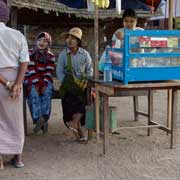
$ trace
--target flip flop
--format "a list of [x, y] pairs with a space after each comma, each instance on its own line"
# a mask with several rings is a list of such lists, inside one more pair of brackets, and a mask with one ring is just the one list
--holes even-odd
[[43, 133], [43, 134], [47, 134], [48, 132], [48, 122], [45, 122], [41, 129]]
[[15, 167], [16, 168], [21, 168], [25, 166], [24, 163], [21, 162], [19, 163], [18, 164], [14, 158], [11, 160], [11, 165]]
[[67, 123], [67, 127], [71, 130], [72, 130], [74, 134], [75, 134], [77, 138], [80, 138], [79, 134], [77, 129], [73, 128], [69, 123]]
[[40, 118], [39, 122], [38, 120], [37, 123], [33, 130], [36, 135], [41, 129], [45, 123], [45, 119], [44, 118]]
[[88, 144], [88, 138], [86, 137], [82, 137], [79, 139], [79, 143], [82, 144]]

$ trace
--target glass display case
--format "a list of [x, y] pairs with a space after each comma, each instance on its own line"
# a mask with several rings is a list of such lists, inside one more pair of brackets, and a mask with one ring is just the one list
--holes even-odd
[[172, 80], [180, 80], [180, 40], [179, 38], [180, 34], [180, 30], [144, 30], [142, 31], [138, 30], [134, 31], [130, 30], [124, 30], [124, 41], [123, 48], [107, 48], [107, 50], [112, 62], [112, 74], [114, 79], [121, 80], [124, 84], [128, 84], [130, 82], [153, 81]]

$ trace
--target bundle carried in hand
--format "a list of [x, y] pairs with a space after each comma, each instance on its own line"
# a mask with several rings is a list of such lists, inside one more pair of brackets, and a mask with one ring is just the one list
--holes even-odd
[[90, 0], [99, 8], [108, 8], [110, 4], [110, 0]]
[[71, 60], [71, 57], [69, 53], [67, 56], [67, 71], [66, 73], [59, 91], [59, 95], [61, 98], [65, 96], [68, 92], [69, 93], [73, 94], [77, 96], [81, 99], [86, 87], [87, 87], [87, 78], [84, 72], [81, 77], [82, 78], [77, 78], [74, 72], [73, 71]]

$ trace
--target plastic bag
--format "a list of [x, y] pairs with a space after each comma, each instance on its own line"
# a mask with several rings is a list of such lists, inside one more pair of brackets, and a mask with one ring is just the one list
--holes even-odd
[[123, 54], [121, 52], [117, 52], [109, 51], [109, 56], [112, 62], [112, 64], [118, 66], [122, 66], [122, 62]]
[[102, 55], [101, 56], [100, 60], [98, 64], [98, 70], [102, 72], [104, 71], [104, 64], [106, 56], [106, 51], [103, 51]]
[[[123, 54], [120, 52], [114, 52], [110, 50], [109, 52], [109, 56], [111, 60], [113, 65], [119, 66], [123, 66], [122, 65]], [[104, 64], [106, 57], [106, 51], [103, 51], [102, 55], [101, 56], [100, 60], [98, 64], [98, 70], [102, 72], [103, 72], [104, 68]]]

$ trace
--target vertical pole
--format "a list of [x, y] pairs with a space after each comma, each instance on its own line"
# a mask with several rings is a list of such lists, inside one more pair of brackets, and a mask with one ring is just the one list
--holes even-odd
[[123, 82], [124, 84], [128, 84], [128, 75], [127, 75], [128, 73], [130, 61], [129, 54], [130, 45], [129, 44], [129, 34], [128, 30], [124, 30], [124, 49], [123, 54], [124, 52], [123, 61]]
[[[99, 28], [99, 24], [98, 20], [99, 14], [98, 8], [95, 4], [94, 23], [94, 30], [95, 46], [95, 53], [94, 70], [94, 78], [97, 79], [99, 78], [98, 67], [99, 50], [99, 32], [98, 34]], [[96, 89], [96, 85], [95, 87], [96, 94], [95, 103], [95, 111], [96, 127], [96, 138], [97, 142], [99, 141], [100, 137], [100, 126], [99, 109], [99, 93]]]
[[17, 19], [18, 21], [17, 16], [18, 18], [17, 12], [17, 8], [15, 7], [11, 7], [10, 16], [10, 26], [15, 29], [17, 29], [18, 26]]
[[108, 141], [108, 135], [109, 131], [108, 124], [108, 113], [109, 109], [108, 100], [108, 96], [104, 94], [103, 95], [103, 131], [104, 129], [103, 136], [104, 136], [103, 139], [103, 153], [106, 154], [109, 143], [108, 145], [109, 142]]
[[170, 144], [170, 148], [175, 148], [176, 144], [177, 128], [177, 118], [178, 102], [178, 93], [177, 89], [173, 89], [172, 92], [172, 110], [171, 115], [172, 113], [171, 124], [171, 137]]
[[[151, 123], [153, 119], [153, 90], [149, 90], [148, 95], [148, 125], [151, 125]], [[149, 137], [152, 133], [152, 129], [150, 128], [148, 128], [148, 135]]]
[[168, 25], [168, 29], [171, 30], [173, 29], [173, 6], [174, 0], [169, 0], [169, 14]]
[[[167, 114], [167, 127], [171, 127], [170, 120], [171, 122], [172, 112], [171, 114], [172, 110], [172, 90], [170, 90], [172, 89], [168, 90], [168, 99]], [[169, 0], [169, 14], [168, 25], [168, 29], [171, 30], [173, 29], [173, 4], [174, 0]]]
[[137, 113], [139, 109], [139, 107], [138, 96], [133, 96], [133, 100], [134, 110], [134, 117], [135, 121], [138, 121], [138, 113]]

